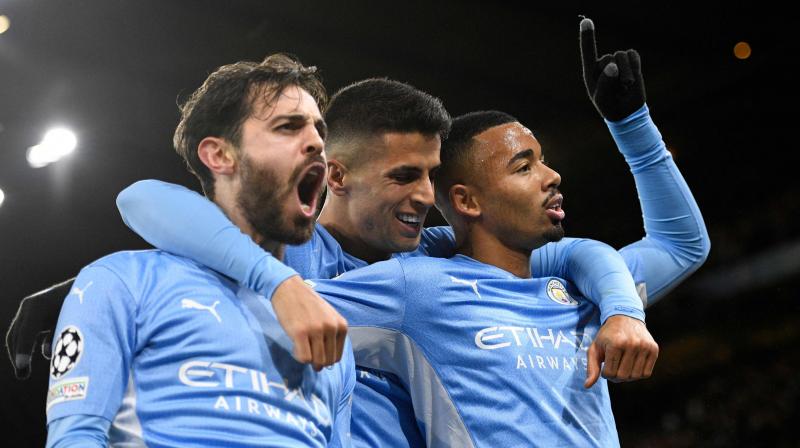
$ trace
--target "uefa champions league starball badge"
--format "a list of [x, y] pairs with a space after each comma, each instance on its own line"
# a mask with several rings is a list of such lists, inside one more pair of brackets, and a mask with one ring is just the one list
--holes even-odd
[[52, 378], [57, 379], [63, 376], [73, 369], [80, 360], [83, 351], [84, 339], [78, 327], [72, 326], [67, 326], [60, 334], [53, 349], [51, 363], [51, 374]]

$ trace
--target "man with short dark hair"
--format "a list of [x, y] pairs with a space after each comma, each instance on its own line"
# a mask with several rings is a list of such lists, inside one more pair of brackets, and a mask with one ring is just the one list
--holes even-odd
[[[327, 303], [312, 303], [316, 308], [311, 318], [316, 322], [330, 320], [334, 326], [333, 336], [306, 350], [328, 350], [337, 359], [321, 359], [333, 367], [320, 370], [294, 360], [292, 351], [299, 352], [278, 324], [275, 308], [264, 297], [191, 260], [157, 251], [119, 252], [95, 261], [81, 271], [69, 296], [65, 299], [56, 329], [47, 406], [48, 446], [310, 446], [349, 445], [350, 401], [355, 378], [351, 348], [345, 343], [346, 323]], [[309, 239], [314, 225], [314, 211], [325, 170], [324, 145], [325, 126], [318, 105], [325, 103], [325, 92], [314, 70], [284, 55], [272, 55], [260, 63], [241, 62], [218, 68], [182, 107], [182, 118], [175, 135], [175, 146], [217, 206], [256, 244], [280, 258], [285, 243], [299, 243]]]
[[542, 148], [531, 132], [508, 114], [497, 112], [477, 112], [454, 119], [450, 138], [442, 147], [442, 167], [436, 188], [437, 204], [455, 231], [456, 255], [450, 258], [422, 257], [398, 257], [345, 273], [333, 280], [314, 280], [315, 289], [348, 318], [358, 365], [395, 375], [410, 393], [416, 418], [428, 446], [610, 446], [619, 445], [605, 378], [590, 388], [583, 372], [592, 370], [593, 354], [603, 349], [601, 324], [617, 320], [633, 320], [635, 330], [626, 334], [627, 343], [643, 351], [644, 357], [607, 355], [606, 367], [619, 373], [614, 378], [624, 381], [651, 376], [658, 350], [642, 320], [644, 315], [631, 278], [619, 295], [596, 306], [569, 283], [557, 277], [531, 278], [531, 253], [540, 246], [563, 238], [560, 175], [543, 163]]

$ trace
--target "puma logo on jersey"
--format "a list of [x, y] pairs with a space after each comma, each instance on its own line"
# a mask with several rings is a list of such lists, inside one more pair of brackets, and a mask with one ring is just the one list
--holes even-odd
[[469, 281], [461, 279], [459, 279], [453, 276], [450, 276], [452, 282], [454, 283], [463, 284], [471, 287], [472, 289], [479, 299], [483, 299], [482, 298], [478, 290], [477, 280]]
[[212, 314], [221, 324], [221, 318], [217, 312], [215, 308], [220, 302], [219, 300], [215, 301], [211, 306], [208, 306], [201, 304], [194, 300], [185, 298], [181, 300], [181, 304], [182, 308], [188, 309], [205, 310]]
[[70, 294], [74, 294], [78, 296], [79, 300], [79, 301], [82, 305], [84, 298], [84, 294], [89, 288], [93, 283], [93, 281], [91, 281], [83, 288], [82, 289], [75, 286], [73, 286], [72, 291], [71, 289]]

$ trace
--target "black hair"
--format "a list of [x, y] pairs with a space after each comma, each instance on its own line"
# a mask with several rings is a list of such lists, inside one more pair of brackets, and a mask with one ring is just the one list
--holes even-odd
[[469, 156], [474, 137], [493, 127], [509, 123], [518, 122], [516, 118], [504, 112], [492, 110], [488, 111], [478, 111], [465, 114], [453, 119], [449, 135], [442, 145], [440, 156], [441, 164], [435, 184], [437, 195], [441, 200], [447, 200], [450, 187], [454, 184], [462, 181], [463, 177], [469, 174], [474, 167], [469, 166]]
[[368, 138], [388, 132], [398, 132], [405, 133], [418, 132], [425, 135], [437, 135], [442, 139], [446, 138], [450, 129], [451, 119], [441, 100], [406, 83], [384, 78], [371, 78], [354, 83], [341, 89], [333, 95], [325, 115], [328, 130], [327, 149], [329, 154], [337, 156], [346, 155], [360, 138]]

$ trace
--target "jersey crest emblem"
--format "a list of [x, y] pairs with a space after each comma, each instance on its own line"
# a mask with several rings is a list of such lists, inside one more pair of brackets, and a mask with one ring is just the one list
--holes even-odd
[[548, 297], [552, 300], [563, 305], [569, 305], [573, 306], [578, 305], [578, 301], [571, 297], [562, 282], [556, 279], [551, 279], [547, 284], [546, 288]]

